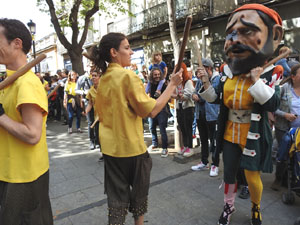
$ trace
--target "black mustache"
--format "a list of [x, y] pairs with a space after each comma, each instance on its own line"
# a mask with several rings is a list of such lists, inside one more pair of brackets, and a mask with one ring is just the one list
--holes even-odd
[[225, 54], [228, 55], [229, 52], [235, 50], [245, 51], [249, 51], [253, 53], [257, 53], [254, 49], [246, 45], [240, 44], [235, 44], [231, 46], [226, 50]]

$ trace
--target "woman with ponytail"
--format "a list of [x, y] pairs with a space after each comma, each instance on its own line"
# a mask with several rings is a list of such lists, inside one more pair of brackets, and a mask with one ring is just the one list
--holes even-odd
[[150, 180], [150, 173], [152, 165], [152, 160], [146, 149], [144, 142], [142, 122], [142, 118], [147, 117], [154, 117], [159, 113], [169, 100], [172, 93], [175, 89], [182, 81], [181, 70], [172, 76], [170, 84], [159, 98], [155, 100], [146, 95], [144, 86], [139, 77], [133, 71], [123, 68], [131, 65], [131, 55], [133, 54], [126, 36], [120, 33], [110, 33], [102, 37], [98, 45], [94, 47], [92, 56], [96, 69], [100, 69], [103, 73], [97, 89], [97, 94], [95, 102], [100, 123], [99, 132], [101, 147], [104, 159], [105, 167], [105, 192], [108, 198], [108, 224], [124, 224], [126, 215], [128, 210], [132, 213], [135, 220], [135, 225], [144, 225], [144, 215], [147, 211], [147, 203]]

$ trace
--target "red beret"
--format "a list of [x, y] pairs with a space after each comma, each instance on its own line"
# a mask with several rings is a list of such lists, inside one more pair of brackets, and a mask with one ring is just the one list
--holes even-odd
[[244, 10], [258, 10], [266, 14], [272, 19], [274, 20], [276, 24], [278, 24], [282, 26], [282, 20], [278, 13], [274, 10], [267, 7], [261, 4], [246, 4], [242, 6], [236, 9], [235, 9], [233, 13]]

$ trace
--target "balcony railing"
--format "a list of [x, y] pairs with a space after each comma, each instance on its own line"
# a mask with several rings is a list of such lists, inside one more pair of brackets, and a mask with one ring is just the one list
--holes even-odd
[[[141, 12], [134, 15], [134, 17], [129, 17], [123, 20], [117, 21], [110, 25], [110, 31], [115, 32], [121, 32], [127, 35], [135, 33], [139, 31], [147, 30], [158, 26], [164, 24], [168, 23], [168, 15], [167, 4], [168, 3], [164, 2]], [[198, 16], [202, 17], [210, 15], [210, 7], [208, 3], [208, 5], [203, 3], [208, 1], [198, 0], [184, 0], [177, 4], [176, 15], [176, 19], [184, 18], [188, 15]]]

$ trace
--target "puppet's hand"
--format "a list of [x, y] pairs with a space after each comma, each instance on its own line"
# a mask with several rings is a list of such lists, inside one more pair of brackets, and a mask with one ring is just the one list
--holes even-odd
[[2, 104], [0, 104], [0, 116], [2, 116], [5, 112], [3, 108]]
[[251, 80], [252, 80], [254, 84], [260, 77], [263, 71], [263, 68], [261, 67], [257, 67], [253, 69], [252, 69], [250, 73]]

